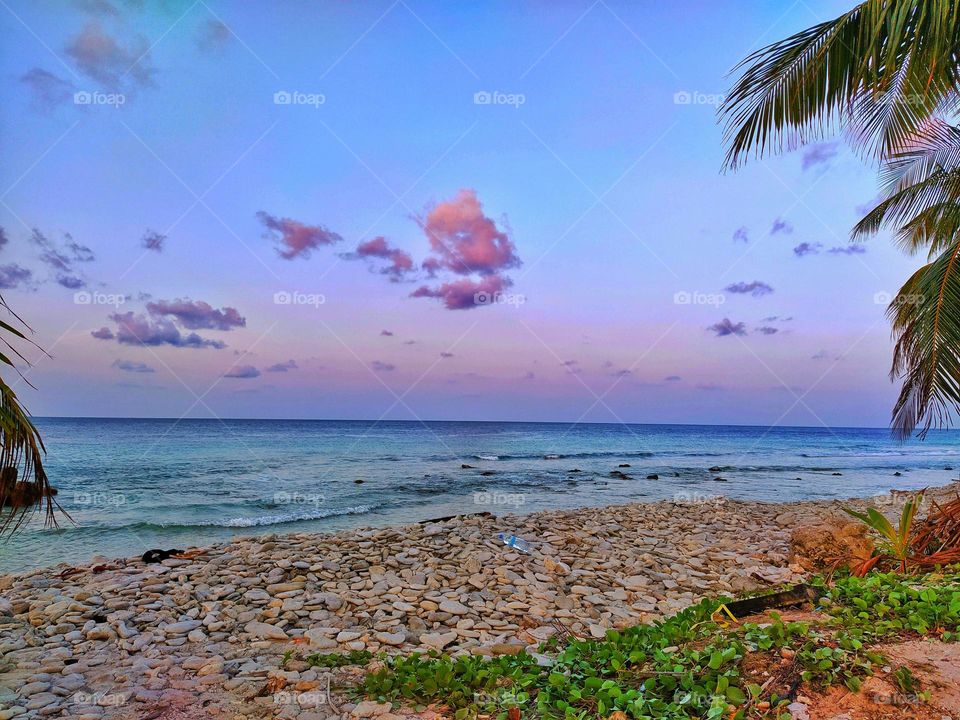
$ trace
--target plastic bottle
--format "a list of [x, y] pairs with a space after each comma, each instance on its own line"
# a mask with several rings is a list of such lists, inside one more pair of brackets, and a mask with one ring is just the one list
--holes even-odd
[[511, 534], [499, 533], [497, 536], [506, 546], [526, 554], [531, 554], [531, 548], [528, 542], [521, 538]]

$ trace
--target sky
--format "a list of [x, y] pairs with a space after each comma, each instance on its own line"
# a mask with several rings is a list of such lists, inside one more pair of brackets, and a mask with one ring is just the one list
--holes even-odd
[[504, 420], [886, 427], [898, 387], [888, 377], [892, 347], [885, 303], [923, 258], [904, 256], [885, 235], [851, 247], [848, 231], [877, 195], [876, 170], [836, 138], [724, 172], [723, 129], [715, 115], [736, 63], [759, 47], [844, 12], [846, 2], [693, 2], [686, 4], [602, 1], [449, 3], [416, 1], [251, 3], [112, 0], [4, 0], [0, 9], [0, 153], [0, 293], [35, 331], [21, 378], [4, 374], [35, 416], [84, 416]]

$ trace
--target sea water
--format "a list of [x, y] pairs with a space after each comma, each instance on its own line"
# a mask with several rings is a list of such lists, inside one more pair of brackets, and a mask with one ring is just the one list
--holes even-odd
[[85, 562], [95, 555], [129, 557], [153, 548], [185, 548], [252, 534], [295, 532], [325, 532], [366, 525], [398, 524], [451, 515], [487, 511], [499, 514], [669, 499], [684, 502], [708, 501], [716, 496], [767, 501], [863, 496], [947, 483], [960, 471], [960, 431], [931, 432], [926, 440], [898, 444], [885, 429], [475, 422], [410, 422], [233, 420], [85, 419], [37, 419], [47, 447], [46, 470], [71, 521], [61, 516], [59, 529], [45, 529], [39, 515], [13, 538], [0, 543], [0, 573], [62, 562]]

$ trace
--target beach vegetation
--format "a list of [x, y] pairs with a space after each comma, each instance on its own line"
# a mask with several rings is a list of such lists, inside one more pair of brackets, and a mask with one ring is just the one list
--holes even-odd
[[305, 658], [305, 662], [312, 667], [334, 668], [338, 667], [355, 666], [364, 666], [368, 664], [373, 657], [372, 653], [366, 650], [354, 650], [347, 653], [327, 653], [329, 654], [315, 653], [310, 655]]
[[506, 719], [520, 717], [563, 718], [664, 718], [674, 720], [703, 719], [790, 718], [786, 708], [803, 682], [816, 689], [840, 684], [857, 693], [864, 679], [879, 672], [889, 674], [894, 684], [922, 698], [928, 697], [908, 669], [891, 668], [877, 645], [904, 637], [956, 642], [960, 628], [960, 569], [959, 565], [943, 573], [907, 577], [898, 573], [874, 573], [867, 577], [815, 578], [812, 582], [819, 596], [816, 611], [807, 619], [790, 621], [773, 610], [765, 615], [733, 621], [718, 611], [729, 599], [707, 599], [668, 618], [620, 630], [609, 629], [603, 639], [571, 639], [542, 645], [538, 652], [488, 658], [475, 655], [452, 657], [435, 652], [385, 658], [376, 670], [367, 674], [358, 692], [371, 699], [405, 705], [446, 707], [459, 719], [482, 715]]
[[887, 309], [896, 339], [890, 379], [903, 381], [890, 421], [895, 434], [903, 440], [917, 431], [923, 437], [932, 426], [950, 426], [960, 408], [960, 127], [951, 124], [960, 98], [960, 66], [955, 60], [960, 41], [960, 6], [956, 0], [867, 0], [830, 21], [822, 22], [752, 53], [735, 68], [738, 78], [719, 111], [726, 124], [727, 166], [736, 169], [752, 154], [762, 156], [843, 133], [855, 150], [880, 166], [880, 196], [851, 233], [856, 242], [890, 228], [901, 246], [911, 254], [924, 253], [927, 260], [892, 298]]
[[854, 574], [862, 576], [874, 569], [887, 569], [891, 560], [895, 562], [900, 572], [929, 570], [960, 562], [960, 497], [942, 504], [933, 501], [931, 510], [922, 521], [916, 521], [916, 514], [924, 499], [923, 493], [918, 493], [906, 501], [896, 528], [877, 508], [868, 508], [862, 513], [845, 507], [845, 512], [865, 523], [879, 535], [881, 540], [872, 556], [854, 565], [852, 569]]
[[[912, 497], [905, 502], [898, 525], [895, 527], [878, 509], [871, 507], [862, 513], [849, 508], [843, 508], [846, 513], [860, 520], [881, 536], [880, 552], [886, 552], [893, 556], [900, 564], [900, 572], [906, 572], [909, 557], [911, 553], [912, 528], [914, 519], [924, 498], [922, 492]], [[868, 570], [875, 565], [879, 556], [875, 555], [861, 566], [861, 570]]]

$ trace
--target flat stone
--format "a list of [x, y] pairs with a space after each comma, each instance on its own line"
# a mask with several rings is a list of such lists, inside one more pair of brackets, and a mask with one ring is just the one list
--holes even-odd
[[192, 620], [168, 624], [163, 630], [163, 632], [168, 635], [176, 635], [185, 634], [202, 625], [201, 621]]
[[289, 639], [287, 633], [281, 628], [277, 626], [257, 621], [251, 621], [244, 628], [246, 632], [258, 639], [269, 640], [285, 640]]
[[393, 633], [379, 632], [374, 635], [379, 643], [394, 646], [400, 646], [406, 641], [406, 633], [402, 632]]
[[449, 613], [455, 615], [463, 615], [471, 612], [470, 608], [457, 601], [446, 599], [439, 604], [438, 609], [442, 612]]
[[369, 718], [382, 716], [389, 713], [392, 708], [391, 703], [378, 703], [368, 700], [364, 700], [358, 704], [351, 713], [352, 717], [363, 718]]
[[452, 631], [447, 633], [429, 633], [421, 634], [419, 639], [422, 644], [441, 650], [456, 640], [458, 636], [457, 631]]

